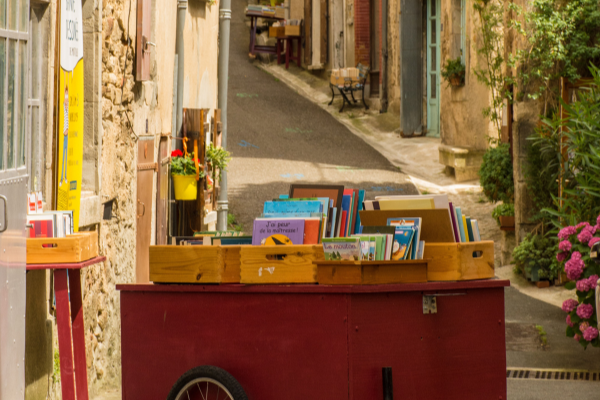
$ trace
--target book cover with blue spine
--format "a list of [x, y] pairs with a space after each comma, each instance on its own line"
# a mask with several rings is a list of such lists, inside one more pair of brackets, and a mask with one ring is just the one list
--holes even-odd
[[317, 200], [313, 201], [266, 201], [264, 204], [263, 214], [286, 213], [323, 213], [323, 206], [321, 202]]
[[460, 241], [463, 242], [463, 243], [467, 241], [464, 229], [464, 226], [462, 222], [463, 220], [461, 207], [455, 207], [458, 223], [458, 228], [460, 236]]

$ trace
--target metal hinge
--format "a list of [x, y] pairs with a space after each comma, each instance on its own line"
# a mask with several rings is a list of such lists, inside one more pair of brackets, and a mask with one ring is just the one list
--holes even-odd
[[466, 291], [461, 293], [449, 293], [427, 294], [423, 294], [423, 314], [437, 314], [437, 297], [445, 297], [456, 296], [467, 295]]

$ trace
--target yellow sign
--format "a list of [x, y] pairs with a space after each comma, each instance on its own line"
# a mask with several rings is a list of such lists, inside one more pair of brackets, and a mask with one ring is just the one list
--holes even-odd
[[56, 105], [59, 109], [58, 151], [57, 210], [73, 210], [73, 229], [78, 232], [81, 192], [84, 124], [84, 81], [83, 58], [83, 38], [81, 0], [61, 0], [60, 71], [58, 101]]

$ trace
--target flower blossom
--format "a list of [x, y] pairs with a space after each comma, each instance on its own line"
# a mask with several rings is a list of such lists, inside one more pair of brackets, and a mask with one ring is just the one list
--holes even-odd
[[575, 340], [579, 342], [581, 339], [582, 338], [581, 335], [577, 334], [575, 334], [574, 339]]
[[[573, 252], [571, 259], [565, 263], [565, 271], [569, 280], [578, 280], [581, 275], [583, 271], [585, 265], [578, 252]], [[579, 254], [579, 257], [576, 256], [576, 253]]]
[[569, 300], [565, 300], [562, 305], [562, 310], [566, 312], [570, 312], [574, 310], [578, 305], [578, 304], [577, 300], [571, 299], [567, 299]]
[[588, 227], [591, 225], [587, 222], [581, 222], [575, 226], [577, 230], [583, 227]]
[[592, 317], [594, 311], [594, 307], [592, 305], [588, 304], [580, 304], [577, 308], [576, 312], [579, 317], [583, 319], [588, 319]]
[[592, 247], [596, 242], [600, 241], [600, 237], [593, 237], [593, 239], [592, 237], [588, 243], [589, 247], [592, 248]]
[[173, 151], [172, 150], [171, 157], [179, 157], [183, 156], [183, 152], [181, 150], [177, 149]]
[[590, 324], [587, 322], [583, 322], [579, 325], [579, 329], [582, 333], [583, 332], [588, 328], [590, 327]]
[[569, 315], [567, 315], [566, 320], [567, 325], [571, 327], [575, 326], [574, 325], [572, 321], [571, 320], [571, 316]]
[[561, 229], [558, 234], [558, 238], [563, 239], [565, 239], [572, 235], [577, 233], [577, 231], [575, 227], [571, 226], [567, 226], [567, 227]]
[[597, 218], [596, 223], [597, 226], [600, 226], [600, 214]]
[[577, 235], [577, 239], [583, 244], [587, 244], [592, 238], [593, 236], [591, 229], [586, 227], [587, 228], [582, 229], [582, 231]]
[[570, 251], [572, 247], [572, 246], [571, 242], [567, 240], [564, 240], [559, 243], [559, 250], [564, 251]]
[[589, 327], [584, 331], [583, 332], [583, 338], [587, 341], [589, 342], [597, 338], [599, 333], [597, 329], [593, 327]]
[[576, 282], [576, 288], [578, 291], [585, 292], [589, 291], [592, 287], [595, 287], [595, 283], [594, 282], [594, 286], [590, 286], [590, 281], [587, 279], [582, 279]]

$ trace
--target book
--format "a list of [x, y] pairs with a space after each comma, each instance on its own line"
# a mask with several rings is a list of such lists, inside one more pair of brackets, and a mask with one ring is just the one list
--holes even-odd
[[266, 201], [264, 205], [263, 214], [275, 213], [323, 213], [323, 205], [321, 201], [315, 200], [313, 201]]
[[[388, 199], [378, 200], [372, 201], [372, 209], [387, 210], [406, 210], [429, 209], [435, 209], [435, 204], [433, 199], [429, 198], [410, 198], [406, 199]], [[365, 201], [365, 210], [369, 201]]]
[[55, 216], [52, 214], [43, 214], [35, 214], [27, 215], [27, 224], [31, 224], [33, 226], [29, 230], [29, 238], [55, 238]]
[[345, 238], [335, 237], [337, 238], [327, 238], [323, 239], [323, 247], [325, 260], [332, 261], [359, 261], [361, 257], [361, 251], [360, 238], [355, 237]]
[[425, 243], [424, 241], [419, 241], [418, 251], [417, 254], [417, 258], [415, 259], [423, 259], [423, 258]]
[[337, 207], [333, 207], [332, 211], [331, 220], [331, 230], [329, 233], [328, 237], [331, 238], [335, 236], [337, 231], [337, 223], [336, 225], [337, 217]]
[[360, 241], [361, 251], [361, 260], [367, 261], [369, 260], [370, 240], [369, 236], [361, 236], [362, 237], [359, 237]]
[[356, 221], [358, 216], [359, 196], [359, 190], [357, 189], [352, 189], [353, 191], [353, 197], [352, 210], [352, 218], [350, 227], [349, 231], [351, 235], [352, 234], [356, 233]]
[[[351, 203], [351, 195], [349, 194], [344, 194], [342, 200], [341, 211], [342, 209], [342, 220], [343, 226], [340, 232], [340, 236], [342, 237], [346, 237], [347, 235], [347, 229]], [[347, 190], [343, 191], [346, 192]]]
[[368, 260], [371, 261], [375, 261], [376, 259], [377, 247], [377, 243], [376, 236], [369, 236], [369, 251]]
[[385, 256], [385, 235], [376, 235], [375, 237], [376, 243], [376, 247], [375, 260], [384, 260]]
[[463, 226], [465, 234], [465, 242], [469, 242], [470, 241], [469, 238], [467, 224], [466, 216], [462, 214]]
[[464, 228], [461, 207], [455, 207], [455, 209], [457, 220], [460, 238], [460, 242], [466, 242], [466, 238]]
[[468, 233], [470, 243], [475, 241], [473, 234], [472, 226], [470, 217], [466, 217], [466, 221]]
[[319, 218], [306, 218], [304, 228], [304, 239], [303, 244], [318, 244], [321, 238], [320, 234], [321, 232], [322, 220]]
[[480, 233], [479, 232], [478, 223], [476, 219], [472, 219], [471, 222], [472, 229], [474, 241], [481, 241]]
[[453, 203], [451, 202], [450, 201], [449, 206], [451, 215], [451, 219], [453, 231], [454, 232], [455, 240], [458, 244], [461, 240], [460, 239], [460, 235], [458, 231], [458, 226], [456, 218], [456, 214], [454, 210]]
[[359, 234], [361, 224], [360, 219], [360, 215], [358, 211], [363, 209], [363, 203], [365, 195], [365, 190], [361, 190], [357, 191], [359, 192], [357, 204], [356, 220], [354, 232]]
[[235, 237], [211, 237], [211, 245], [220, 245], [224, 246], [233, 245], [252, 245], [252, 236], [239, 236]]
[[360, 233], [369, 234], [389, 234], [393, 235], [395, 232], [395, 227], [393, 226], [364, 226], [366, 227], [362, 227], [362, 232]]
[[406, 259], [408, 252], [409, 245], [413, 238], [414, 232], [413, 227], [405, 226], [397, 226], [394, 237], [394, 241], [391, 260], [402, 260]]
[[[414, 231], [414, 240], [417, 244], [420, 240], [420, 234], [422, 222], [422, 218], [418, 217], [419, 218], [403, 218], [399, 219], [391, 218], [388, 219], [388, 225], [393, 226], [405, 226], [412, 227]], [[410, 259], [416, 259], [418, 248], [418, 246], [409, 246], [410, 250], [409, 254], [407, 258]]]
[[339, 237], [346, 237], [345, 232], [346, 225], [347, 219], [347, 213], [349, 213], [345, 210], [343, 210], [342, 213], [341, 223], [339, 233]]
[[304, 240], [304, 230], [305, 220], [301, 219], [283, 219], [257, 218], [254, 222], [252, 240], [252, 245], [261, 245], [267, 243], [267, 239], [274, 235], [279, 235], [274, 238], [275, 244], [287, 244], [288, 241], [295, 245], [303, 244]]

